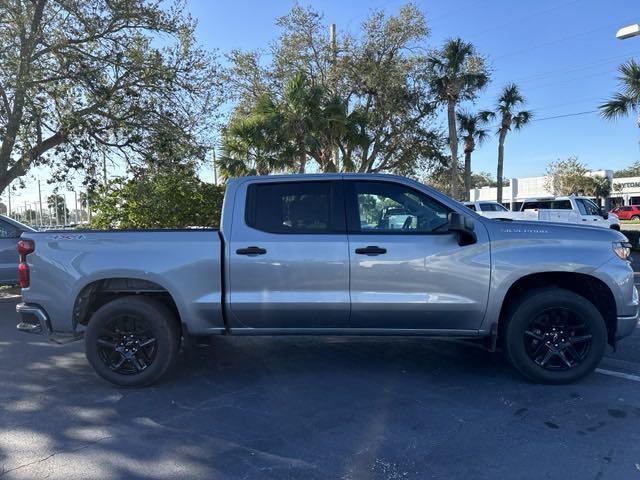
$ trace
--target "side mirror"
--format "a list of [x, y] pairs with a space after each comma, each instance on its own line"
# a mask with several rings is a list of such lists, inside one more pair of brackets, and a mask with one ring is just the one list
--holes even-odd
[[609, 213], [608, 212], [603, 209], [605, 208], [600, 207], [600, 213], [604, 220], [608, 219], [609, 215]]
[[474, 231], [474, 222], [471, 218], [456, 212], [451, 212], [448, 216], [448, 231], [457, 233], [458, 239], [459, 246], [469, 245], [477, 242], [477, 237]]

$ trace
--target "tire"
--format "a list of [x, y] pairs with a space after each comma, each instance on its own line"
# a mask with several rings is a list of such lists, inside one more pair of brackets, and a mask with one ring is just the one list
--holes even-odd
[[573, 382], [591, 373], [600, 362], [604, 354], [607, 341], [607, 329], [602, 315], [588, 299], [572, 292], [558, 287], [551, 287], [529, 291], [518, 299], [507, 315], [503, 341], [505, 352], [512, 365], [523, 375], [536, 383], [557, 384], [565, 384]]
[[636, 215], [632, 215], [634, 216], [631, 216], [630, 220], [635, 221], [636, 221], [640, 220], [640, 216]]
[[179, 324], [173, 313], [163, 304], [156, 300], [140, 296], [127, 296], [112, 301], [99, 308], [91, 317], [85, 333], [85, 351], [87, 359], [97, 374], [104, 379], [119, 386], [139, 387], [153, 384], [165, 374], [175, 362], [179, 350], [180, 342]]

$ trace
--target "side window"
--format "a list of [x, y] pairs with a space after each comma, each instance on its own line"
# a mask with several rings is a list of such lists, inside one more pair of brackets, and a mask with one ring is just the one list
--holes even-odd
[[498, 212], [508, 211], [507, 210], [502, 204], [494, 203], [487, 203], [483, 204], [479, 204], [482, 211]]
[[451, 210], [423, 193], [402, 185], [388, 182], [353, 182], [352, 186], [357, 208], [357, 218], [352, 221], [351, 229], [364, 233], [368, 232], [383, 233], [431, 233], [448, 224], [448, 214]]
[[333, 203], [333, 182], [308, 182], [267, 183], [250, 185], [248, 190], [245, 220], [249, 226], [269, 233], [306, 233], [310, 234], [325, 233], [345, 233], [344, 217], [336, 213], [344, 210], [338, 208]]
[[588, 215], [587, 210], [582, 199], [577, 199], [576, 201], [578, 208], [579, 211], [581, 215]]
[[552, 207], [550, 208], [555, 209], [572, 210], [572, 206], [570, 200], [558, 200], [550, 202]]
[[595, 215], [599, 216], [600, 214], [600, 208], [592, 201], [588, 199], [584, 199], [583, 201], [587, 210], [588, 215]]
[[0, 220], [0, 238], [18, 238], [21, 232], [17, 228], [6, 222]]
[[464, 205], [468, 208], [474, 211], [476, 211], [476, 206], [473, 204], [467, 204], [469, 205]]

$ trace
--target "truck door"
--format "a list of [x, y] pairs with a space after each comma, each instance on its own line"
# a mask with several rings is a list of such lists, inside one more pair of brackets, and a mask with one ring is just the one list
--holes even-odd
[[599, 207], [592, 201], [588, 199], [578, 198], [575, 201], [582, 218], [581, 224], [589, 225], [592, 226], [609, 227], [609, 221], [604, 219], [601, 214]]
[[488, 236], [481, 222], [476, 222], [477, 243], [460, 247], [456, 235], [447, 231], [447, 216], [452, 210], [425, 193], [407, 185], [390, 181], [359, 181], [345, 180], [345, 187], [351, 270], [351, 327], [358, 328], [458, 330], [473, 330], [479, 328], [485, 312], [490, 284], [490, 254]]
[[260, 181], [240, 187], [237, 193], [228, 253], [228, 298], [232, 328], [240, 334], [242, 327], [266, 329], [302, 329], [347, 327], [349, 312], [349, 257], [344, 210], [344, 199], [339, 175], [333, 180]]

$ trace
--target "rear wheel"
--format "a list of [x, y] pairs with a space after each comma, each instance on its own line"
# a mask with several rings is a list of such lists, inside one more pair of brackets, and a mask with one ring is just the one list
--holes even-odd
[[631, 220], [636, 221], [640, 220], [640, 216], [638, 215], [633, 215], [632, 217], [631, 215]]
[[577, 380], [592, 372], [601, 360], [605, 350], [607, 338], [607, 330], [602, 316], [595, 306], [585, 298], [570, 291], [558, 288], [545, 288], [530, 292], [521, 297], [511, 310], [505, 330], [504, 347], [509, 360], [518, 371], [535, 382], [558, 384], [569, 383]]
[[114, 300], [104, 305], [91, 317], [85, 335], [85, 351], [88, 360], [98, 375], [112, 383], [123, 386], [142, 386], [154, 383], [171, 367], [177, 356], [180, 338], [177, 320], [170, 310], [160, 302], [149, 298], [134, 296], [130, 296]]

